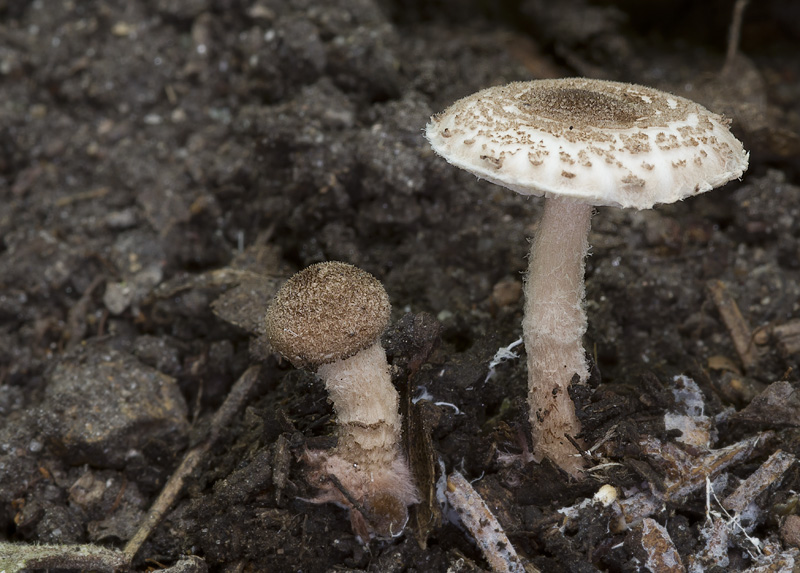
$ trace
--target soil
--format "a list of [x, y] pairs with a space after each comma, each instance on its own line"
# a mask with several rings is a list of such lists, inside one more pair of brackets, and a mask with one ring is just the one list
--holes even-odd
[[[733, 2], [481, 0], [88, 0], [0, 0], [0, 519], [0, 563], [7, 571], [32, 544], [126, 546], [187, 452], [203, 452], [167, 513], [134, 556], [133, 571], [172, 566], [185, 571], [481, 571], [491, 567], [457, 517], [441, 508], [436, 482], [454, 470], [464, 473], [491, 508], [529, 571], [790, 571], [799, 565], [800, 430], [800, 11], [793, 0], [764, 0], [746, 8], [740, 50], [723, 71]], [[601, 207], [594, 217], [586, 275], [590, 384], [573, 389], [592, 472], [576, 482], [550, 463], [530, 461], [524, 353], [489, 370], [493, 355], [521, 337], [522, 284], [528, 245], [543, 204], [457, 170], [433, 154], [421, 134], [430, 116], [464, 95], [509, 81], [578, 75], [641, 83], [690, 97], [732, 119], [734, 131], [752, 155], [745, 178], [691, 200], [638, 213]], [[264, 340], [261, 319], [275, 289], [294, 271], [323, 260], [346, 260], [381, 279], [393, 301], [393, 323], [383, 339], [404, 406], [407, 447], [423, 497], [401, 537], [363, 543], [352, 533], [347, 511], [332, 504], [316, 505], [301, 457], [306, 448], [331, 448], [335, 418], [321, 382], [273, 354]], [[253, 382], [231, 422], [215, 414], [242, 379]], [[113, 569], [112, 560], [80, 561], [48, 561], [54, 569]], [[694, 442], [667, 421], [677, 416], [704, 437]], [[616, 487], [617, 502], [590, 501], [604, 483]], [[674, 550], [679, 558], [671, 566], [657, 560]]]

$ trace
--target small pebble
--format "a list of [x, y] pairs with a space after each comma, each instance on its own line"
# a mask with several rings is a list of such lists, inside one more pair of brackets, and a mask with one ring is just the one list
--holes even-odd
[[522, 284], [520, 280], [509, 278], [504, 278], [493, 286], [491, 298], [493, 302], [499, 307], [507, 307], [516, 304], [520, 299], [522, 295]]
[[800, 547], [800, 516], [796, 515], [789, 515], [784, 521], [780, 528], [780, 536], [785, 546]]

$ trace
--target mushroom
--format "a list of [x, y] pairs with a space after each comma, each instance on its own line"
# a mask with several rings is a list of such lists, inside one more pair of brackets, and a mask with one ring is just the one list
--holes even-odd
[[546, 457], [574, 476], [580, 478], [583, 462], [565, 438], [578, 436], [581, 427], [567, 389], [572, 381], [585, 383], [589, 375], [582, 339], [587, 327], [583, 278], [593, 206], [647, 209], [658, 203], [671, 203], [709, 190], [741, 176], [748, 166], [748, 154], [728, 129], [728, 121], [687, 99], [639, 85], [580, 78], [515, 82], [481, 91], [458, 101], [429, 121], [425, 135], [434, 150], [453, 165], [522, 194], [545, 197], [544, 211], [532, 244], [526, 283], [523, 331], [528, 363], [530, 416], [535, 460]]
[[366, 541], [372, 536], [387, 537], [400, 535], [408, 518], [408, 506], [419, 501], [401, 445], [401, 420], [398, 394], [392, 383], [385, 353], [379, 339], [388, 324], [391, 308], [388, 296], [381, 283], [367, 272], [342, 262], [326, 262], [309, 266], [288, 279], [276, 294], [266, 316], [266, 332], [272, 347], [297, 367], [314, 371], [323, 380], [337, 416], [337, 446], [331, 451], [307, 451], [304, 457], [311, 468], [308, 478], [320, 488], [320, 493], [312, 501], [318, 503], [334, 502], [349, 509], [354, 532]]

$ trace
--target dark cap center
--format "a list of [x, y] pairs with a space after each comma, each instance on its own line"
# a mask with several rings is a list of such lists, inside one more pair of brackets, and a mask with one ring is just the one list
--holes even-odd
[[624, 94], [615, 95], [577, 88], [545, 88], [525, 91], [518, 97], [523, 109], [535, 116], [569, 124], [575, 127], [625, 128], [632, 127], [639, 118], [648, 115], [648, 106], [641, 98]]

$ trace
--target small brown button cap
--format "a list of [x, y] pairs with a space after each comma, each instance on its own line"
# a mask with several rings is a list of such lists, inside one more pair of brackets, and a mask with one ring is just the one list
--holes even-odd
[[266, 329], [271, 345], [297, 367], [315, 369], [321, 365], [348, 358], [377, 342], [389, 322], [391, 307], [388, 296], [380, 281], [370, 274], [352, 265], [340, 262], [326, 262], [309, 266], [292, 276], [277, 293], [266, 315]]

